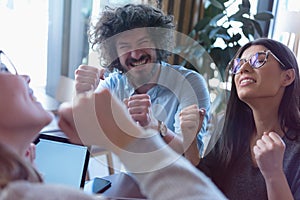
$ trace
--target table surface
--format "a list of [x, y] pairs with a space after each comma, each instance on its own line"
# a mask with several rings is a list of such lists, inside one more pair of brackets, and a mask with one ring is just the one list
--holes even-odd
[[146, 199], [146, 197], [145, 196], [141, 194], [139, 187], [135, 180], [128, 174], [121, 172], [123, 173], [117, 173], [109, 176], [103, 177], [101, 178], [111, 181], [111, 186], [105, 191], [102, 194], [106, 197], [114, 199]]

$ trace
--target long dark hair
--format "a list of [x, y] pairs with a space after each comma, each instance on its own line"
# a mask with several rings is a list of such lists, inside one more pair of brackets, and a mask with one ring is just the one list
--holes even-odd
[[[136, 5], [132, 4], [127, 4], [127, 5], [113, 9], [107, 6], [106, 9], [101, 15], [101, 17], [95, 25], [91, 25], [90, 31], [88, 32], [89, 40], [91, 44], [93, 49], [99, 51], [101, 58], [102, 63], [99, 63], [104, 67], [108, 67], [111, 71], [115, 68], [121, 71], [123, 70], [121, 67], [117, 54], [114, 41], [113, 39], [107, 40], [120, 33], [137, 28], [150, 27], [156, 27], [161, 28], [165, 30], [174, 30], [173, 15], [166, 15], [160, 10], [153, 7], [149, 5], [140, 4]], [[169, 52], [162, 49], [170, 49], [174, 44], [174, 39], [173, 35], [171, 31], [164, 31], [163, 35], [160, 31], [157, 35], [155, 32], [150, 34], [150, 36], [154, 43], [157, 48], [157, 53], [158, 61], [167, 61], [167, 59], [171, 54]]]
[[[232, 85], [230, 95], [227, 106], [224, 125], [219, 142], [220, 145], [216, 149], [216, 154], [219, 158], [220, 166], [224, 167], [223, 169], [223, 173], [234, 164], [235, 161], [249, 151], [249, 143], [255, 127], [253, 115], [252, 111], [249, 106], [238, 98], [236, 87], [234, 80], [234, 74], [231, 81]], [[264, 38], [258, 39], [248, 43], [239, 49], [234, 58], [239, 58], [245, 50], [254, 45], [261, 45], [267, 48], [279, 58], [286, 67], [281, 66], [281, 70], [294, 69], [295, 71], [295, 80], [288, 86], [286, 88], [280, 104], [278, 114], [280, 123], [282, 130], [288, 129], [295, 130], [292, 135], [286, 135], [287, 138], [291, 140], [295, 140], [299, 139], [300, 127], [300, 99], [299, 76], [299, 70], [296, 58], [293, 52], [285, 45], [275, 40]], [[229, 63], [229, 68], [232, 66]]]

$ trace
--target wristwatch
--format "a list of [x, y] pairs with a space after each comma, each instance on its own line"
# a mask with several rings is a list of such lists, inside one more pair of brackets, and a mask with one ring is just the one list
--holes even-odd
[[158, 130], [162, 138], [166, 136], [167, 130], [167, 128], [165, 124], [164, 123], [164, 122], [158, 120]]

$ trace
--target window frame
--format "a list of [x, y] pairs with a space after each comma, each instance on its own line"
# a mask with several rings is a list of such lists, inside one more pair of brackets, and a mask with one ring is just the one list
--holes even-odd
[[92, 6], [92, 0], [87, 0], [83, 1], [79, 0], [49, 0], [49, 15], [48, 34], [47, 57], [47, 71], [46, 90], [46, 94], [55, 97], [56, 92], [59, 82], [60, 76], [65, 76], [74, 79], [74, 72], [81, 63], [87, 58], [89, 46], [86, 32], [88, 19], [89, 19]]

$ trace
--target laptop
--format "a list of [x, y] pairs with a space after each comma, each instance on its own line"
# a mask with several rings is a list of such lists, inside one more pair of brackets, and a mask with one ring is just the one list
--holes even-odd
[[58, 184], [62, 184], [70, 186], [76, 188], [83, 188], [85, 183], [85, 179], [87, 171], [89, 160], [89, 147], [71, 143], [66, 138], [54, 135], [40, 134], [35, 142], [36, 146], [36, 157], [35, 162], [37, 170], [41, 173], [45, 183]]

